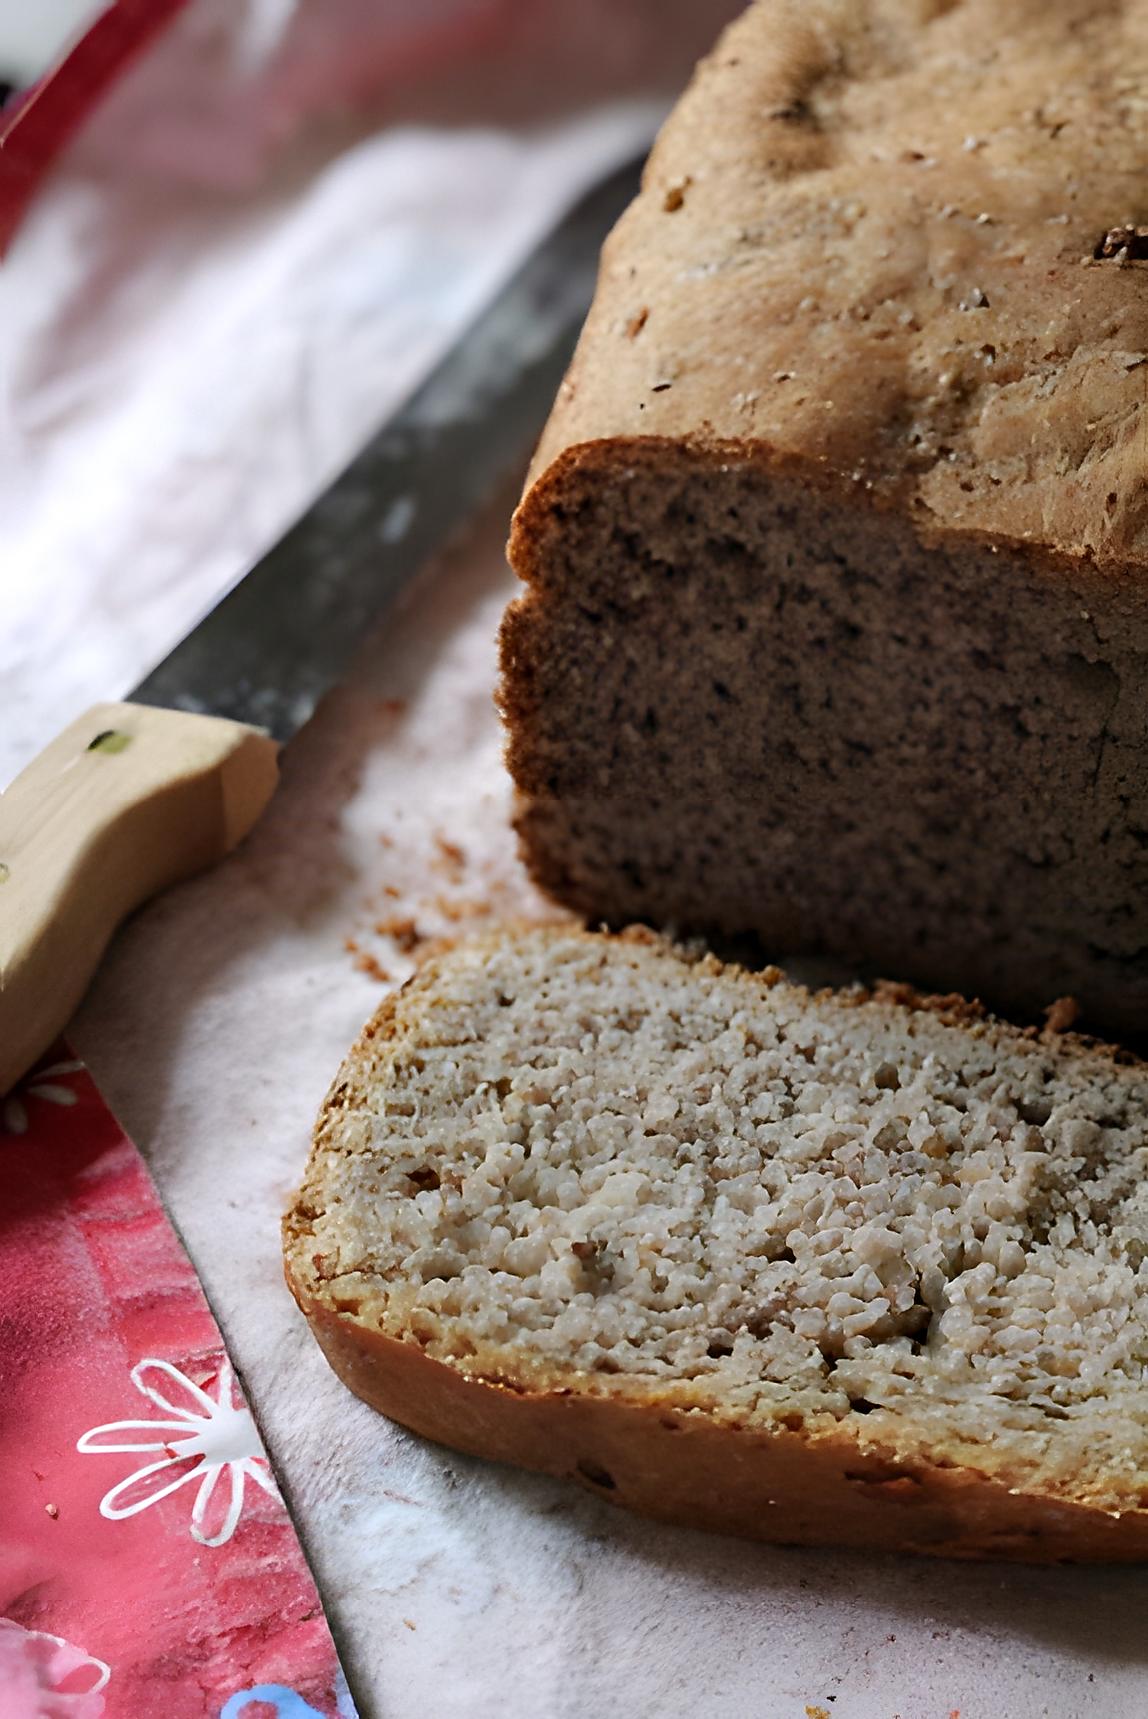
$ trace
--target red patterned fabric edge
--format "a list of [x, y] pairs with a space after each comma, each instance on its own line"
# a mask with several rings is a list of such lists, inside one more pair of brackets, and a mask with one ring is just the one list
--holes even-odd
[[0, 1104], [0, 1498], [0, 1712], [10, 1719], [348, 1719], [353, 1711], [312, 1578], [211, 1311], [138, 1152], [101, 1099], [85, 1068], [62, 1048]]

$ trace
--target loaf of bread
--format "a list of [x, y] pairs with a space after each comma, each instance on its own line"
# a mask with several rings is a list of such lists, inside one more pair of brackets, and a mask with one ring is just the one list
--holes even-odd
[[469, 1452], [573, 1478], [603, 1497], [668, 1520], [778, 1541], [849, 1543], [955, 1556], [1025, 1560], [1136, 1559], [1148, 1556], [1148, 1279], [1148, 1069], [1080, 1038], [1017, 1031], [954, 999], [923, 1001], [909, 991], [810, 993], [779, 978], [693, 957], [647, 933], [613, 936], [552, 927], [488, 935], [439, 955], [382, 1007], [341, 1070], [323, 1108], [305, 1181], [284, 1224], [287, 1279], [333, 1367], [359, 1396], [417, 1432]]
[[761, 937], [767, 957], [808, 949], [1022, 1012], [1073, 991], [1095, 1025], [1123, 1033], [1148, 1025], [1148, 567], [1148, 3], [1135, 0], [757, 0], [702, 66], [654, 150], [641, 194], [605, 247], [597, 298], [515, 521], [510, 556], [526, 588], [504, 623], [502, 693], [525, 857], [537, 881], [587, 917]]

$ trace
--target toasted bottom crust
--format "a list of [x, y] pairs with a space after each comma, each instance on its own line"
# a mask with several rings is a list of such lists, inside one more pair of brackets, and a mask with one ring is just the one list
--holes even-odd
[[429, 1357], [417, 1343], [391, 1337], [357, 1319], [307, 1300], [288, 1270], [288, 1282], [333, 1370], [359, 1398], [414, 1432], [472, 1455], [578, 1481], [585, 1489], [643, 1515], [670, 1523], [775, 1543], [848, 1546], [952, 1558], [1026, 1562], [1133, 1562], [1148, 1559], [1148, 1509], [1117, 1514], [1011, 1487], [965, 1467], [899, 1462], [860, 1448], [851, 1436], [716, 1421], [710, 1414], [565, 1387], [530, 1391], [466, 1375], [457, 1366]]

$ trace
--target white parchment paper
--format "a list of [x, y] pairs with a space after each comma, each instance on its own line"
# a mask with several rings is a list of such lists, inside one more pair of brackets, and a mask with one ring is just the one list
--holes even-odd
[[[501, 555], [511, 492], [441, 566], [428, 569], [286, 756], [283, 789], [256, 835], [227, 865], [152, 905], [120, 937], [73, 1034], [107, 1096], [148, 1158], [247, 1381], [365, 1714], [397, 1719], [579, 1719], [608, 1712], [639, 1719], [709, 1714], [725, 1719], [1069, 1719], [1148, 1714], [1148, 1575], [1139, 1572], [1001, 1569], [754, 1546], [647, 1525], [561, 1484], [492, 1468], [421, 1443], [357, 1404], [332, 1377], [281, 1284], [277, 1217], [304, 1162], [311, 1119], [344, 1052], [390, 980], [406, 976], [415, 940], [505, 912], [545, 912], [520, 875], [506, 825], [508, 795], [492, 698], [495, 626], [512, 585]], [[649, 106], [613, 103], [550, 123], [382, 124], [309, 146], [240, 193], [122, 176], [114, 148], [76, 157], [37, 209], [0, 285], [11, 406], [1, 478], [0, 781], [88, 700], [123, 691], [339, 464], [567, 197], [631, 146], [651, 121]]]

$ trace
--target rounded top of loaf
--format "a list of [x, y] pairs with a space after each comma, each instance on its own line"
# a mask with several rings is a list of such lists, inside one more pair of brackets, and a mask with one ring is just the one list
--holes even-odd
[[600, 440], [669, 437], [821, 472], [826, 480], [908, 511], [926, 537], [956, 532], [1114, 563], [1148, 560], [1145, 430], [1148, 382], [1148, 2], [1126, 0], [757, 0], [704, 61], [653, 150], [641, 194], [606, 243], [596, 301], [538, 453], [536, 476], [567, 450]]

